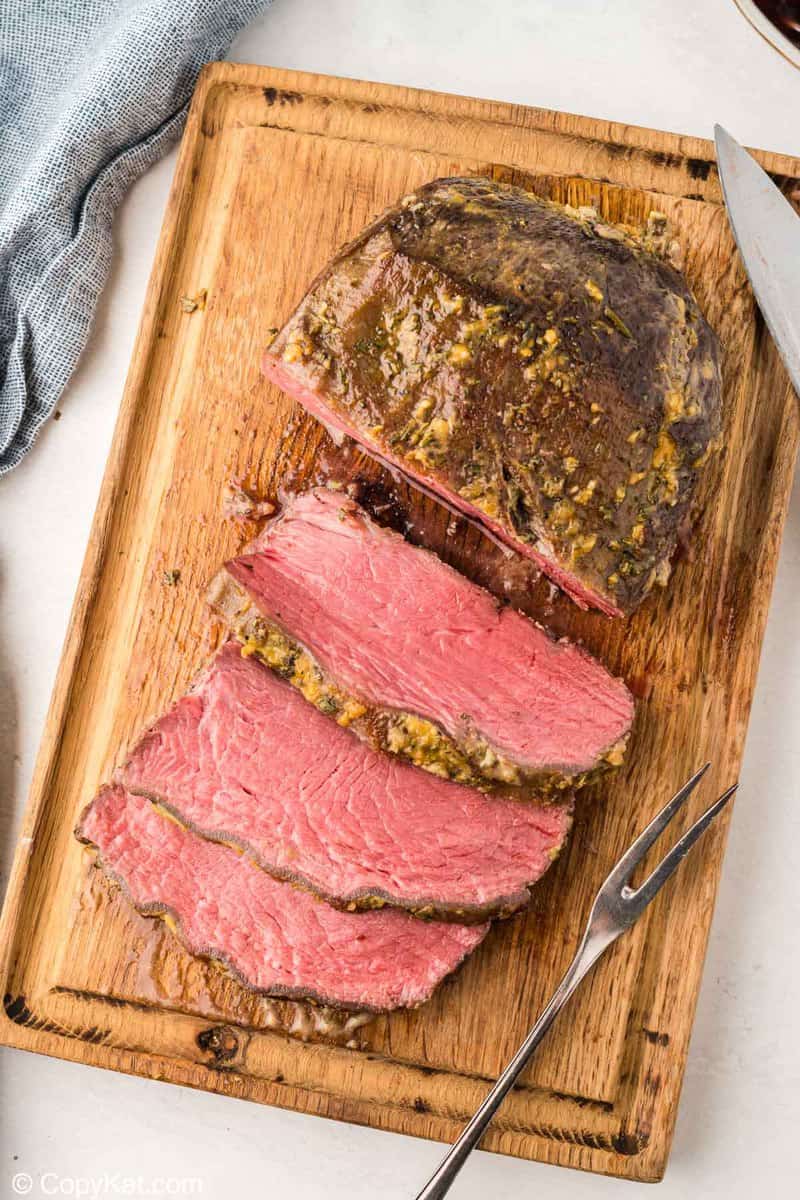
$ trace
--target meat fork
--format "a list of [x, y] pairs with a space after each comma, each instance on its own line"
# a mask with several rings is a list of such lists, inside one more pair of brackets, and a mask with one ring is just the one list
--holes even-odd
[[490, 1122], [567, 1000], [606, 949], [637, 920], [701, 835], [734, 794], [739, 784], [732, 785], [711, 805], [680, 839], [639, 887], [633, 890], [629, 885], [631, 877], [648, 850], [681, 808], [711, 765], [707, 763], [696, 772], [655, 817], [618, 861], [597, 893], [581, 942], [574, 958], [548, 1004], [511, 1061], [424, 1188], [415, 1200], [439, 1200], [446, 1195], [470, 1153], [479, 1143]]

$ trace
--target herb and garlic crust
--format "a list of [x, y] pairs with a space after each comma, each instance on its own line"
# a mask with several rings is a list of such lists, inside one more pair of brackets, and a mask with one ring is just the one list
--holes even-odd
[[256, 656], [297, 688], [315, 707], [373, 745], [441, 777], [489, 791], [507, 789], [519, 795], [542, 795], [576, 787], [622, 760], [634, 712], [633, 699], [624, 684], [579, 646], [553, 639], [542, 628], [462, 576], [429, 551], [409, 544], [399, 533], [376, 524], [351, 498], [329, 488], [315, 488], [291, 499], [245, 551], [226, 565], [211, 585], [209, 601], [242, 644], [242, 654]]
[[717, 342], [680, 273], [651, 250], [663, 218], [653, 217], [648, 235], [605, 223], [590, 209], [571, 209], [485, 178], [434, 180], [390, 209], [333, 259], [272, 343], [265, 357], [264, 372], [319, 418], [451, 502], [535, 561], [579, 603], [616, 615], [634, 610], [655, 583], [664, 581], [700, 470], [720, 430], [720, 382]]

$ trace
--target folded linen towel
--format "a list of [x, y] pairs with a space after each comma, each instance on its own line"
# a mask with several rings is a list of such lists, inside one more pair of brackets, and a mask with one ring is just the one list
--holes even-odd
[[113, 214], [129, 185], [179, 137], [198, 72], [206, 62], [223, 57], [236, 33], [271, 2], [267, 0], [0, 0], [0, 475], [19, 464], [67, 382], [87, 340], [91, 319], [111, 262]]

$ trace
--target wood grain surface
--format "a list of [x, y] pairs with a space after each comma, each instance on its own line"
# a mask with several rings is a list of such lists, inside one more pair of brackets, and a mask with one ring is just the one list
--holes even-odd
[[[710, 143], [535, 109], [257, 67], [214, 63], [203, 75], [194, 99], [2, 917], [4, 1011], [0, 1038], [15, 1046], [314, 1113], [443, 1140], [452, 1139], [527, 1030], [572, 954], [594, 891], [627, 841], [701, 761], [714, 766], [684, 825], [738, 773], [798, 439], [796, 401], [759, 316], [728, 230]], [[571, 845], [537, 890], [530, 913], [494, 927], [483, 947], [426, 1007], [323, 1038], [313, 1011], [255, 1000], [214, 966], [186, 955], [163, 925], [136, 915], [107, 887], [71, 834], [76, 817], [144, 724], [180, 695], [221, 636], [202, 600], [216, 567], [257, 528], [223, 517], [225, 484], [236, 476], [265, 496], [323, 477], [356, 483], [369, 507], [526, 612], [584, 643], [630, 683], [640, 702], [625, 768], [580, 797]], [[279, 326], [334, 250], [383, 207], [432, 177], [461, 172], [491, 174], [572, 204], [593, 203], [611, 219], [640, 223], [653, 208], [666, 212], [685, 254], [687, 276], [723, 345], [725, 446], [709, 471], [693, 532], [669, 585], [626, 622], [583, 613], [462, 521], [398, 484], [352, 449], [335, 449], [322, 429], [261, 378], [258, 365], [269, 327]], [[707, 837], [638, 926], [615, 946], [571, 1004], [485, 1140], [490, 1150], [644, 1180], [658, 1179], [666, 1165], [725, 840], [726, 818]], [[761, 154], [788, 195], [798, 188], [799, 162]]]

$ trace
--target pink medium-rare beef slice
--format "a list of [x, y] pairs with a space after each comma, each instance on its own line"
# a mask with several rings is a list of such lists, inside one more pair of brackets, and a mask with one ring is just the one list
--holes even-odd
[[425, 550], [412, 546], [399, 534], [375, 524], [350, 498], [322, 487], [293, 498], [242, 556], [230, 561], [212, 585], [208, 598], [246, 648], [294, 684], [318, 708], [382, 749], [400, 755], [440, 776], [486, 789], [509, 785], [543, 789], [581, 786], [596, 771], [621, 761], [635, 707], [625, 685], [579, 647], [551, 639], [540, 627], [511, 608], [499, 606], [493, 597]]
[[135, 907], [144, 914], [168, 915], [189, 952], [222, 962], [247, 987], [270, 996], [306, 997], [337, 1007], [379, 1011], [416, 1006], [427, 1000], [435, 988], [482, 940], [488, 927], [419, 921], [393, 908], [359, 915], [336, 910], [305, 891], [276, 880], [231, 848], [203, 839], [157, 811], [150, 801], [117, 786], [104, 789], [83, 814], [76, 836], [97, 848], [101, 867], [122, 887]]
[[650, 250], [659, 215], [646, 235], [604, 223], [593, 210], [566, 208], [510, 186], [477, 177], [433, 180], [389, 210], [340, 252], [319, 276], [266, 353], [263, 371], [318, 418], [437, 493], [530, 558], [578, 602], [616, 616], [633, 610], [656, 582], [663, 582], [703, 464], [720, 431], [721, 390], [717, 341], [679, 271]]
[[571, 803], [541, 805], [488, 796], [474, 789], [441, 779], [376, 750], [308, 704], [299, 692], [253, 658], [242, 657], [238, 643], [228, 642], [188, 694], [146, 734], [117, 778], [128, 790], [156, 799], [198, 834], [239, 846], [269, 873], [311, 889], [342, 908], [369, 908], [385, 904], [468, 923], [514, 912], [528, 902], [530, 886], [545, 872], [566, 838], [571, 818]]

